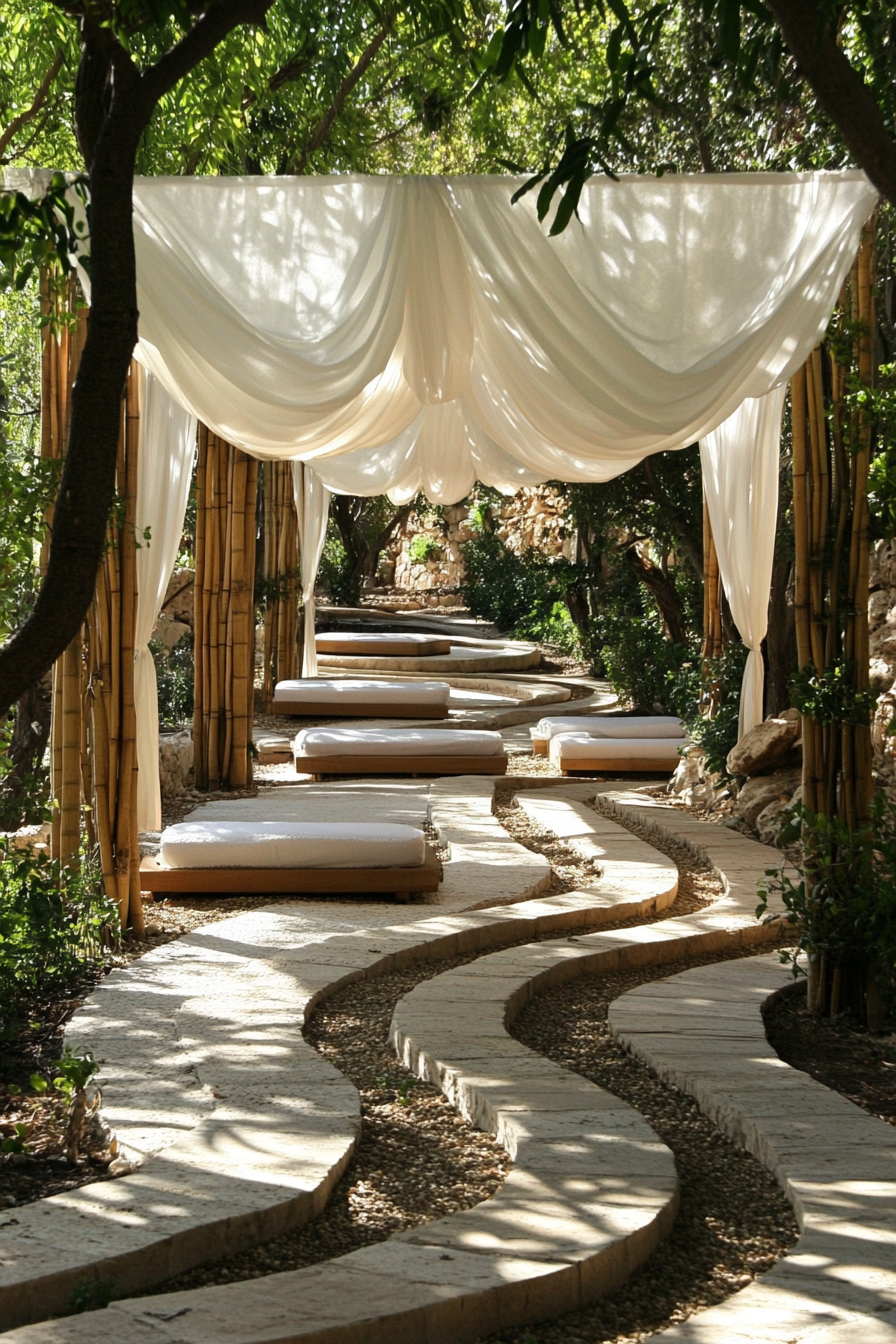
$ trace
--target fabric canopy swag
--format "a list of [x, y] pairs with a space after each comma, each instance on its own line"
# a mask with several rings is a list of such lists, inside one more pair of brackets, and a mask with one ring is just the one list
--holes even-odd
[[[654, 452], [701, 442], [707, 501], [726, 592], [751, 656], [746, 671], [741, 730], [762, 716], [762, 664], [757, 652], [765, 632], [777, 503], [777, 462], [784, 389], [823, 333], [877, 195], [862, 172], [592, 178], [583, 191], [577, 219], [557, 239], [545, 236], [531, 194], [510, 205], [522, 179], [500, 177], [138, 178], [134, 220], [140, 318], [138, 357], [150, 374], [146, 398], [171, 398], [176, 407], [155, 413], [145, 431], [145, 452], [158, 464], [179, 456], [195, 416], [254, 456], [296, 460], [305, 598], [310, 600], [326, 522], [326, 489], [405, 501], [420, 491], [439, 504], [463, 499], [477, 479], [506, 492], [551, 480], [607, 481]], [[140, 500], [137, 521], [152, 528], [154, 509]], [[306, 644], [305, 675], [313, 674], [313, 645]]]

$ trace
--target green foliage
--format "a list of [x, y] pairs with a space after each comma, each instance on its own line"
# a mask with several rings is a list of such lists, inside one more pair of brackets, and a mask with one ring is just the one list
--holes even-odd
[[0, 848], [0, 999], [5, 1013], [26, 1002], [58, 995], [78, 982], [90, 970], [103, 962], [118, 918], [117, 905], [106, 897], [96, 859], [82, 850], [78, 867], [67, 867], [40, 854], [13, 849], [6, 841]]
[[85, 249], [87, 217], [79, 208], [86, 206], [86, 179], [78, 178], [70, 184], [63, 173], [54, 172], [43, 194], [32, 200], [22, 192], [0, 191], [0, 285], [18, 291], [23, 290], [43, 266], [57, 266], [67, 276], [74, 268], [76, 256], [85, 269], [90, 265]]
[[[781, 843], [793, 843], [802, 836], [808, 875], [795, 882], [784, 869], [767, 871], [767, 881], [760, 888], [757, 915], [768, 919], [769, 896], [778, 894], [798, 929], [798, 950], [806, 952], [811, 959], [824, 955], [834, 964], [875, 962], [885, 982], [881, 986], [892, 998], [896, 992], [896, 806], [881, 792], [872, 801], [870, 827], [858, 833], [850, 832], [840, 819], [813, 813], [798, 803], [792, 809], [792, 822], [781, 834]], [[795, 954], [788, 954], [797, 973]]]
[[151, 640], [149, 647], [155, 662], [158, 689], [159, 721], [161, 725], [174, 726], [191, 721], [193, 713], [194, 695], [194, 637], [192, 631], [183, 635], [170, 650], [161, 641]]
[[495, 533], [485, 532], [460, 546], [467, 574], [462, 594], [473, 613], [490, 620], [503, 631], [560, 645], [565, 652], [576, 652], [579, 646], [577, 633], [569, 620], [559, 614], [558, 608], [564, 608], [565, 593], [577, 576], [577, 568], [565, 559], [549, 557], [531, 549], [518, 556]]
[[667, 640], [656, 605], [644, 588], [624, 569], [614, 576], [616, 583], [603, 582], [598, 589], [597, 609], [589, 631], [589, 646], [593, 657], [595, 675], [605, 675], [622, 700], [645, 711], [677, 712], [672, 690], [681, 667], [693, 654], [693, 650]]
[[411, 540], [408, 547], [408, 554], [412, 563], [416, 565], [425, 565], [429, 560], [438, 558], [441, 554], [441, 549], [435, 539], [419, 532]]
[[318, 586], [334, 604], [342, 606], [356, 606], [360, 593], [360, 584], [353, 582], [350, 562], [346, 550], [331, 521], [328, 525], [328, 530], [318, 570]]
[[[743, 644], [726, 645], [720, 659], [708, 661], [705, 673], [700, 659], [682, 665], [671, 686], [671, 698], [675, 711], [682, 720], [690, 736], [704, 752], [707, 770], [728, 778], [727, 757], [737, 741], [741, 686], [747, 651]], [[714, 709], [711, 717], [704, 713], [711, 702]]]
[[100, 1063], [96, 1061], [90, 1051], [79, 1053], [74, 1052], [66, 1045], [62, 1058], [52, 1061], [52, 1066], [56, 1073], [52, 1080], [54, 1089], [71, 1101], [76, 1093], [85, 1089], [89, 1080], [100, 1070]]
[[820, 724], [868, 724], [875, 704], [875, 695], [872, 691], [857, 692], [853, 686], [855, 664], [837, 663], [819, 672], [810, 667], [802, 669], [792, 676], [789, 682], [793, 706]]
[[79, 1314], [85, 1312], [104, 1309], [109, 1306], [113, 1296], [115, 1285], [115, 1279], [97, 1279], [87, 1274], [75, 1280], [72, 1286], [67, 1309], [69, 1314]]

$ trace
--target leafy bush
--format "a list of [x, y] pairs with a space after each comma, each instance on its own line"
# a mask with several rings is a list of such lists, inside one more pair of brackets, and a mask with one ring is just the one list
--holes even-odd
[[[840, 819], [813, 813], [798, 802], [791, 810], [792, 819], [781, 835], [782, 844], [803, 840], [806, 874], [797, 883], [783, 870], [767, 870], [767, 882], [761, 887], [758, 915], [767, 917], [769, 895], [778, 894], [798, 929], [798, 948], [814, 960], [823, 956], [834, 966], [877, 966], [881, 983], [880, 987], [892, 1007], [896, 1005], [896, 805], [881, 792], [872, 801], [870, 827], [860, 832], [851, 832]], [[787, 954], [797, 974], [796, 952]]]
[[578, 633], [569, 618], [564, 599], [566, 592], [577, 578], [578, 568], [563, 558], [551, 558], [531, 549], [518, 556], [494, 533], [484, 532], [461, 546], [466, 573], [463, 596], [473, 613], [490, 620], [500, 629], [519, 636], [557, 644], [567, 652], [578, 652], [580, 647]]
[[[707, 770], [727, 777], [727, 756], [737, 742], [742, 677], [747, 654], [745, 645], [725, 645], [721, 658], [708, 661], [705, 673], [701, 659], [686, 662], [672, 680], [670, 696], [675, 711], [681, 719], [692, 738], [704, 751]], [[711, 695], [714, 706], [712, 717], [707, 717], [702, 711], [708, 704]]]
[[52, 997], [73, 986], [90, 970], [103, 962], [118, 919], [117, 905], [106, 896], [95, 856], [82, 851], [79, 867], [67, 867], [38, 853], [13, 849], [6, 840], [0, 847], [0, 998], [5, 1012], [27, 1001]]
[[413, 565], [425, 565], [429, 560], [438, 558], [441, 553], [441, 548], [434, 538], [418, 532], [411, 540], [408, 547], [408, 555]]
[[192, 720], [194, 701], [194, 635], [190, 632], [183, 635], [171, 649], [159, 641], [152, 640], [149, 647], [156, 665], [160, 724], [174, 726]]

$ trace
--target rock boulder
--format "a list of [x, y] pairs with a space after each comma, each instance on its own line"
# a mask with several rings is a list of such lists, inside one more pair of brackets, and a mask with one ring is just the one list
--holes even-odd
[[159, 764], [161, 793], [165, 796], [173, 797], [182, 795], [188, 791], [189, 785], [188, 781], [193, 769], [194, 757], [192, 734], [191, 729], [184, 729], [174, 733], [161, 733], [159, 743], [160, 760]]
[[738, 794], [733, 807], [733, 814], [751, 826], [755, 824], [759, 816], [771, 804], [787, 805], [801, 784], [801, 771], [792, 771], [780, 771], [770, 775], [750, 778]]
[[748, 731], [727, 756], [727, 767], [730, 774], [748, 777], [767, 773], [783, 763], [795, 746], [800, 736], [801, 725], [798, 710], [787, 710], [782, 715], [770, 718]]

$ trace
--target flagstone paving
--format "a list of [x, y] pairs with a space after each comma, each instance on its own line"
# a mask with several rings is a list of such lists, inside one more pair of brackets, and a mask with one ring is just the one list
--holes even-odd
[[[677, 1200], [672, 1157], [636, 1111], [510, 1039], [506, 1026], [533, 992], [571, 976], [665, 961], [761, 941], [772, 932], [754, 920], [756, 882], [774, 856], [767, 848], [616, 787], [599, 788], [608, 806], [635, 807], [649, 821], [658, 817], [701, 849], [724, 877], [725, 895], [714, 905], [682, 918], [564, 938], [561, 928], [608, 922], [640, 899], [643, 918], [674, 897], [675, 879], [669, 863], [623, 829], [588, 810], [571, 793], [541, 791], [524, 801], [551, 814], [568, 839], [597, 851], [605, 873], [593, 890], [458, 914], [440, 914], [365, 930], [326, 931], [292, 906], [259, 911], [213, 925], [155, 953], [169, 978], [178, 958], [211, 964], [218, 958], [242, 959], [272, 981], [272, 1002], [284, 997], [280, 979], [293, 979], [297, 1022], [339, 984], [423, 957], [478, 950], [479, 959], [421, 983], [396, 1007], [391, 1035], [404, 1061], [443, 1090], [465, 1114], [497, 1135], [515, 1157], [514, 1170], [491, 1200], [325, 1264], [248, 1282], [116, 1302], [107, 1310], [25, 1327], [5, 1336], [20, 1343], [143, 1340], [159, 1344], [242, 1344], [293, 1340], [356, 1344], [457, 1344], [501, 1328], [558, 1314], [608, 1291], [630, 1273], [668, 1228]], [[613, 1028], [669, 1080], [692, 1091], [729, 1132], [740, 1135], [786, 1186], [806, 1227], [794, 1253], [750, 1288], [664, 1334], [669, 1340], [839, 1343], [858, 1327], [872, 1344], [896, 1338], [891, 1171], [896, 1152], [893, 1131], [779, 1061], [763, 1038], [760, 1004], [787, 979], [776, 958], [763, 956], [687, 973], [627, 994], [613, 1006]], [[245, 1111], [199, 1113], [196, 1097], [182, 1102], [192, 1125], [188, 1136], [158, 1149], [135, 1174], [101, 1188], [129, 1190], [185, 1145], [184, 1185], [196, 1170], [214, 1183], [219, 1216], [248, 1169], [253, 1189], [264, 1162], [247, 1162], [258, 1078], [255, 1031], [267, 1066], [288, 1070], [301, 1053], [277, 1015], [269, 1034], [253, 993], [239, 990], [240, 969], [219, 1020], [187, 1007], [187, 1015], [211, 1029], [186, 1035], [188, 1051], [206, 1050], [213, 1067], [219, 1051], [243, 1090], [235, 1094]], [[446, 827], [483, 826], [483, 843], [499, 843], [479, 805], [467, 810], [452, 780], [434, 804]], [[301, 1087], [284, 1148], [275, 1147], [271, 1187], [281, 1182], [280, 1154], [300, 1141]], [[220, 1114], [228, 1145], [215, 1172], [202, 1163], [216, 1147], [205, 1138]], [[144, 1231], [177, 1200], [171, 1189], [142, 1211]], [[529, 931], [558, 931], [558, 940], [496, 949]], [[156, 1280], [154, 1247], [141, 1257], [147, 1282]], [[237, 1023], [240, 999], [251, 1009], [247, 1027]], [[178, 1241], [166, 1227], [165, 1256]]]

